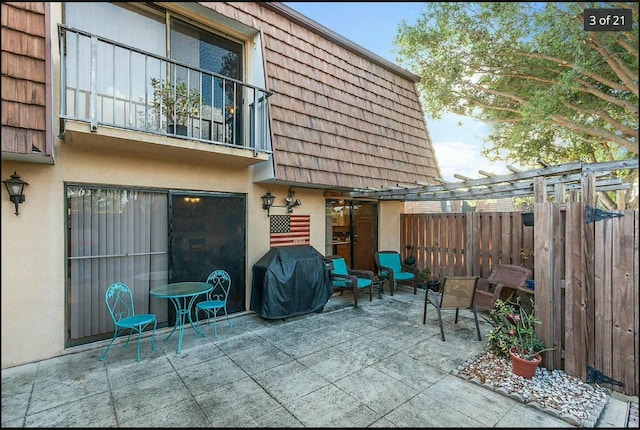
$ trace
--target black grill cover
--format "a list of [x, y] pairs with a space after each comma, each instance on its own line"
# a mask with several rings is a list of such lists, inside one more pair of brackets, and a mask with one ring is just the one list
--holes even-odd
[[314, 247], [306, 246], [292, 246], [273, 248], [254, 264], [251, 302], [250, 309], [258, 313], [261, 317], [269, 319], [278, 319], [321, 311], [333, 293], [328, 271], [325, 268], [323, 256]]

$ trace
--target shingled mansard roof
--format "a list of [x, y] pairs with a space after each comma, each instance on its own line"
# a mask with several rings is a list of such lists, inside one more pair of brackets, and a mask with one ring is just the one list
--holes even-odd
[[269, 98], [271, 119], [273, 156], [276, 180], [291, 183], [308, 184], [321, 188], [348, 190], [396, 185], [400, 183], [412, 184], [441, 176], [427, 129], [416, 86], [417, 76], [372, 53], [280, 3], [233, 3], [211, 2], [204, 5], [262, 31], [263, 38], [267, 88], [275, 93]]

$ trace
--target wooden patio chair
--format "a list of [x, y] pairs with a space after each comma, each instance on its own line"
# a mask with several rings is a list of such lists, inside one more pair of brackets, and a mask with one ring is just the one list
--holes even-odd
[[477, 308], [490, 310], [498, 298], [507, 299], [511, 298], [516, 288], [524, 286], [526, 280], [530, 278], [531, 274], [531, 270], [521, 266], [503, 264], [495, 267], [489, 277], [485, 279], [480, 277], [475, 294], [475, 304]]
[[414, 266], [408, 266], [403, 263], [399, 252], [395, 251], [379, 251], [374, 254], [375, 263], [377, 267], [379, 277], [389, 281], [390, 294], [392, 297], [398, 284], [406, 284], [412, 286], [415, 294], [417, 294], [418, 280], [418, 269]]
[[354, 299], [354, 307], [358, 307], [358, 297], [361, 291], [365, 291], [366, 294], [369, 294], [369, 301], [372, 301], [373, 291], [374, 272], [367, 270], [357, 270], [348, 268], [343, 257], [337, 255], [325, 256], [325, 260], [329, 265], [331, 283], [334, 291], [340, 291], [341, 296], [345, 290], [352, 290]]

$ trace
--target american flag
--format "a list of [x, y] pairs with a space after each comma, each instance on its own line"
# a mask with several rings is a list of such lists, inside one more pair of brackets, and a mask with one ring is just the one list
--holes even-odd
[[274, 215], [270, 217], [270, 247], [278, 247], [296, 245], [310, 245], [310, 215]]

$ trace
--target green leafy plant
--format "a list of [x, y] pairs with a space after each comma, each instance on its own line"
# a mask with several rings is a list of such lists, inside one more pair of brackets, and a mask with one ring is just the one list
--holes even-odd
[[412, 266], [416, 264], [416, 259], [413, 254], [412, 249], [413, 249], [413, 245], [406, 245], [405, 248], [406, 248], [409, 255], [409, 256], [405, 258], [404, 263], [405, 265]]
[[498, 299], [490, 311], [490, 318], [489, 320], [493, 327], [488, 334], [488, 348], [499, 356], [505, 357], [509, 357], [509, 349], [514, 348], [519, 356], [526, 360], [533, 360], [536, 355], [553, 348], [545, 348], [544, 342], [535, 334], [535, 326], [541, 324], [541, 320], [535, 315], [535, 307], [532, 300], [531, 312], [527, 312], [520, 304], [519, 297], [516, 302], [506, 300]]
[[425, 267], [425, 268], [418, 272], [418, 274], [419, 278], [423, 281], [427, 281], [431, 279], [431, 271], [429, 267]]
[[189, 89], [184, 81], [178, 80], [175, 85], [156, 78], [151, 78], [151, 84], [153, 88], [153, 105], [156, 115], [164, 114], [167, 120], [167, 125], [186, 125], [189, 119], [198, 115], [200, 106], [200, 94], [198, 90], [194, 88]]

